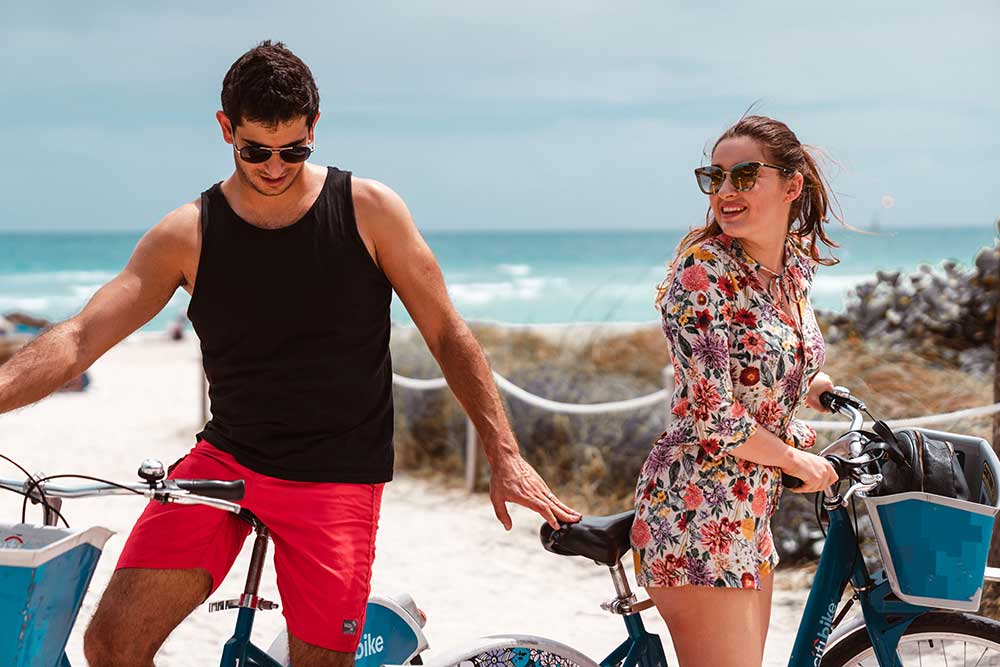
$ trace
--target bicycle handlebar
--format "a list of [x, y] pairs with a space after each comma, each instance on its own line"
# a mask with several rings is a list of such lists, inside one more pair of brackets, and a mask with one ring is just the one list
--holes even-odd
[[231, 501], [242, 499], [244, 494], [244, 480], [227, 481], [215, 480], [173, 480], [169, 479], [146, 483], [115, 484], [102, 482], [78, 485], [54, 484], [43, 480], [36, 486], [29, 480], [0, 479], [0, 488], [5, 488], [38, 500], [43, 492], [46, 497], [61, 498], [78, 498], [117, 495], [141, 495], [149, 499], [164, 503], [205, 505], [240, 515], [242, 506]]
[[[193, 479], [168, 479], [155, 483], [152, 489], [148, 483], [113, 484], [105, 483], [97, 483], [71, 486], [44, 482], [40, 485], [46, 496], [65, 498], [78, 498], [111, 495], [196, 495], [221, 500], [233, 501], [242, 500], [246, 488], [243, 480], [226, 481]], [[22, 480], [0, 479], [0, 486], [18, 492], [25, 492], [32, 483]]]

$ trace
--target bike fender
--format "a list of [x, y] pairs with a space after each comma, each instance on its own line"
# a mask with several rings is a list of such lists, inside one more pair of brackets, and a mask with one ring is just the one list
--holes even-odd
[[865, 620], [863, 614], [858, 613], [848, 618], [843, 620], [831, 633], [826, 645], [824, 652], [829, 651], [831, 647], [855, 630], [865, 625]]

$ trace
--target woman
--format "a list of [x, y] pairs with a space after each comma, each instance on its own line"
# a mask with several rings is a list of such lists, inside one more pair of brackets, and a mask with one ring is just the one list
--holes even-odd
[[815, 431], [792, 416], [801, 401], [820, 411], [819, 395], [834, 388], [830, 378], [820, 371], [825, 359], [823, 340], [812, 310], [809, 293], [816, 264], [834, 264], [836, 260], [819, 258], [818, 242], [835, 247], [823, 230], [829, 208], [828, 192], [816, 163], [786, 124], [765, 117], [748, 115], [727, 130], [712, 148], [712, 166], [695, 170], [700, 188], [710, 197], [706, 224], [683, 238], [669, 276], [661, 285], [657, 301], [672, 354], [676, 386], [671, 406], [674, 422], [655, 444], [638, 478], [632, 538], [638, 584], [645, 586], [667, 624], [681, 667], [760, 665], [769, 621], [774, 567], [777, 563], [769, 522], [778, 505], [783, 471], [804, 481], [796, 492], [816, 492], [837, 481], [835, 470], [825, 459], [805, 451], [815, 444]]

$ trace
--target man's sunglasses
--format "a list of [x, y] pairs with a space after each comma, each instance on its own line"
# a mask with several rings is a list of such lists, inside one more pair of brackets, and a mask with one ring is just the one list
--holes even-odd
[[248, 163], [256, 164], [263, 163], [270, 159], [273, 154], [278, 153], [283, 161], [287, 163], [301, 163], [308, 159], [314, 150], [313, 146], [303, 145], [281, 148], [269, 148], [261, 146], [252, 145], [248, 145], [241, 148], [236, 148], [234, 143], [234, 149], [239, 155], [242, 160]]
[[694, 170], [699, 187], [703, 193], [710, 195], [715, 194], [721, 189], [727, 173], [735, 190], [745, 192], [753, 188], [757, 180], [760, 167], [766, 167], [775, 169], [787, 176], [793, 174], [794, 170], [786, 167], [760, 162], [743, 162], [735, 165], [728, 171], [716, 166], [701, 167]]

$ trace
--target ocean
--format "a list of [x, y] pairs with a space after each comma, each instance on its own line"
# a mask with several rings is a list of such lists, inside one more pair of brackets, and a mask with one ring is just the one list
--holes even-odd
[[[441, 264], [451, 297], [460, 313], [468, 320], [510, 323], [643, 322], [657, 319], [652, 305], [656, 284], [663, 278], [666, 264], [683, 232], [671, 231], [425, 232], [425, 238]], [[58, 320], [78, 312], [95, 291], [125, 265], [141, 232], [10, 233], [0, 231], [0, 312], [21, 311]], [[923, 227], [890, 229], [873, 236], [836, 228], [832, 236], [843, 246], [834, 252], [842, 261], [835, 267], [820, 267], [814, 287], [814, 306], [826, 310], [843, 310], [844, 298], [852, 286], [872, 278], [876, 269], [915, 271], [920, 264], [938, 265], [947, 258], [971, 266], [979, 249], [994, 244], [997, 233], [991, 224], [973, 227]], [[187, 309], [188, 295], [179, 289], [163, 311], [144, 328], [149, 331], [162, 330]], [[397, 296], [393, 298], [392, 319], [399, 324], [412, 323]]]

